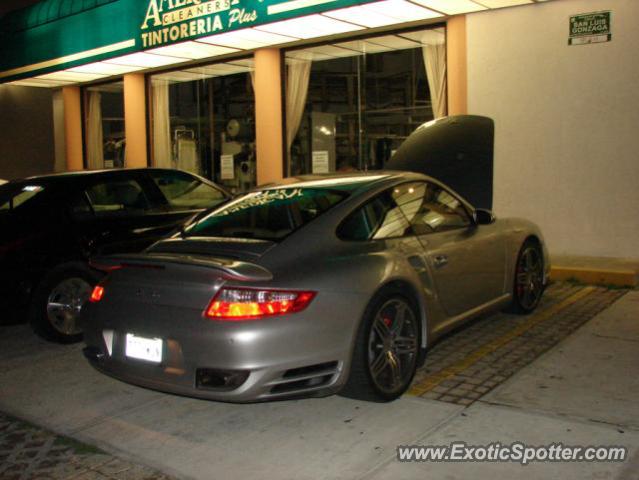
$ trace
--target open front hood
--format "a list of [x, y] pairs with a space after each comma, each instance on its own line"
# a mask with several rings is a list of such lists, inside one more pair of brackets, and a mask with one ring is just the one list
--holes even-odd
[[493, 196], [493, 164], [494, 124], [492, 119], [486, 117], [471, 115], [458, 115], [441, 118], [424, 124], [417, 128], [404, 142], [389, 161], [385, 168], [392, 170], [411, 171], [426, 174], [448, 185], [476, 207], [492, 209]]

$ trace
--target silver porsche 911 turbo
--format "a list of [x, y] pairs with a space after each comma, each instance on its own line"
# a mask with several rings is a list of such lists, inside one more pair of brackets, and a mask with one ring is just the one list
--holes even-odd
[[82, 312], [85, 329], [85, 355], [98, 370], [125, 381], [168, 392], [224, 401], [249, 402], [304, 395], [324, 395], [340, 391], [348, 396], [385, 401], [397, 398], [408, 388], [428, 346], [449, 329], [484, 311], [508, 307], [525, 314], [536, 308], [546, 284], [548, 265], [542, 234], [533, 223], [519, 219], [495, 219], [489, 210], [476, 209], [442, 183], [418, 173], [379, 172], [375, 173], [290, 178], [277, 185], [256, 190], [195, 218], [178, 234], [153, 245], [143, 254], [96, 258], [94, 266], [110, 273], [97, 285]]

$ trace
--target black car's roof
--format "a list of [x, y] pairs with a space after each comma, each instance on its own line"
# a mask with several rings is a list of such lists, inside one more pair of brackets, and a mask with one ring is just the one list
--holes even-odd
[[28, 181], [32, 182], [37, 181], [52, 181], [77, 178], [78, 177], [83, 177], [101, 175], [123, 174], [144, 171], [171, 171], [171, 169], [167, 169], [150, 167], [146, 167], [142, 168], [118, 168], [112, 169], [90, 170], [71, 171], [41, 175], [27, 177], [23, 179], [15, 180], [13, 182]]

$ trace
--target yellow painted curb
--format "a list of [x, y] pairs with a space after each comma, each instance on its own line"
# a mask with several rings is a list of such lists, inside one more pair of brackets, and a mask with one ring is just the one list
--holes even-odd
[[557, 281], [576, 280], [585, 284], [600, 285], [610, 285], [622, 287], [633, 287], [637, 286], [637, 273], [631, 270], [617, 270], [558, 266], [552, 265], [550, 273], [550, 279]]

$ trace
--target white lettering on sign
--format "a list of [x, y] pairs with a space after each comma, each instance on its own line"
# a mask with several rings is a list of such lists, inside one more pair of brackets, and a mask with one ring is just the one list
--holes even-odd
[[194, 36], [205, 34], [210, 34], [224, 29], [223, 24], [219, 14], [213, 17], [209, 17], [202, 19], [193, 20], [189, 22], [160, 29], [149, 32], [141, 33], [143, 48], [164, 44], [170, 41], [173, 42]]
[[[166, 26], [175, 23], [188, 20], [194, 18], [206, 16], [225, 11], [230, 9], [231, 5], [237, 4], [240, 0], [150, 0], [144, 20], [141, 26], [142, 31], [151, 27]], [[148, 24], [152, 21], [151, 25]]]
[[[144, 20], [141, 26], [142, 48], [157, 46], [170, 42], [182, 41], [188, 38], [197, 36], [208, 35], [231, 28], [253, 23], [258, 19], [258, 10], [238, 7], [231, 8], [240, 4], [242, 0], [149, 0]], [[224, 25], [225, 19], [221, 14], [228, 11], [228, 18], [227, 25]]]
[[229, 12], [229, 27], [235, 24], [241, 24], [254, 22], [257, 18], [257, 13], [255, 10], [251, 11], [246, 11], [244, 8], [240, 9], [235, 8]]

